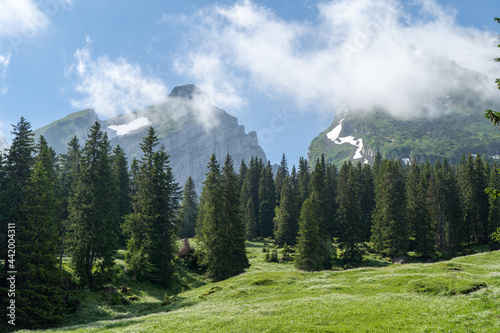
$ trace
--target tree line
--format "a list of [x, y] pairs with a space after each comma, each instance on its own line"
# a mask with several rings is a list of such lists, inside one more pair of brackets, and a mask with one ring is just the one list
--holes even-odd
[[[23, 118], [13, 128], [14, 139], [10, 148], [0, 159], [0, 220], [3, 235], [0, 245], [4, 266], [1, 282], [2, 293], [8, 293], [8, 271], [16, 270], [16, 316], [20, 327], [37, 328], [54, 326], [61, 322], [67, 305], [68, 279], [80, 286], [99, 287], [114, 276], [114, 256], [120, 247], [126, 247], [126, 272], [134, 278], [171, 288], [176, 280], [176, 256], [179, 238], [196, 238], [196, 250], [193, 256], [209, 277], [216, 281], [242, 273], [249, 265], [244, 240], [272, 238], [278, 246], [295, 246], [295, 266], [307, 270], [331, 269], [334, 257], [351, 262], [360, 260], [367, 247], [384, 256], [394, 257], [413, 251], [425, 259], [435, 255], [435, 251], [450, 252], [460, 250], [472, 243], [490, 243], [490, 234], [500, 226], [500, 200], [486, 195], [484, 188], [500, 188], [500, 179], [496, 164], [492, 166], [478, 155], [464, 156], [458, 166], [450, 166], [446, 160], [421, 164], [414, 160], [408, 166], [397, 160], [385, 160], [377, 153], [373, 165], [347, 162], [338, 167], [319, 158], [312, 166], [304, 157], [290, 169], [284, 154], [275, 174], [271, 164], [253, 156], [248, 163], [242, 161], [236, 173], [231, 157], [227, 156], [221, 168], [214, 154], [207, 165], [207, 175], [199, 199], [191, 176], [182, 190], [174, 178], [167, 152], [159, 144], [154, 128], [150, 127], [140, 146], [144, 156], [129, 163], [121, 146], [112, 149], [106, 133], [98, 122], [93, 125], [84, 144], [75, 137], [70, 141], [66, 153], [58, 156], [41, 135], [36, 144], [29, 122]], [[9, 249], [9, 229], [15, 224], [15, 256]], [[63, 265], [65, 254], [69, 257], [73, 276], [69, 279]], [[9, 300], [2, 298], [4, 312]]]

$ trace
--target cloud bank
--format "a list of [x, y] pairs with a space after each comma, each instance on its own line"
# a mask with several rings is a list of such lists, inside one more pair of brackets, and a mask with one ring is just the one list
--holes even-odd
[[493, 78], [499, 75], [499, 67], [491, 61], [498, 53], [496, 36], [492, 33], [458, 25], [455, 20], [455, 12], [441, 6], [433, 0], [398, 1], [394, 0], [334, 0], [318, 4], [316, 18], [312, 21], [285, 21], [269, 9], [246, 0], [233, 5], [209, 7], [188, 19], [191, 33], [187, 39], [187, 47], [176, 62], [176, 71], [189, 77], [210, 93], [215, 104], [223, 107], [240, 106], [246, 101], [240, 92], [249, 89], [281, 99], [286, 99], [303, 110], [331, 114], [335, 108], [347, 106], [355, 110], [369, 110], [383, 108], [395, 115], [408, 117], [426, 114], [431, 116], [439, 110], [434, 107], [437, 101], [452, 93], [466, 91], [473, 95], [488, 95], [494, 91]]
[[77, 50], [74, 55], [76, 61], [68, 72], [76, 74], [78, 81], [75, 90], [84, 96], [79, 99], [74, 99], [70, 102], [74, 108], [93, 108], [100, 116], [107, 118], [122, 113], [127, 113], [162, 101], [168, 94], [166, 86], [161, 79], [145, 74], [138, 65], [128, 63], [123, 57], [114, 61], [105, 56], [101, 56], [96, 59], [92, 58], [90, 50], [90, 39], [87, 37], [87, 45], [83, 48]]

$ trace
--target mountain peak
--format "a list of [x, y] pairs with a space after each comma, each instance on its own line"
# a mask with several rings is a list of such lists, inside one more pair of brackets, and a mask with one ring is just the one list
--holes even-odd
[[169, 96], [170, 97], [175, 97], [193, 99], [193, 97], [200, 97], [209, 101], [209, 97], [208, 93], [207, 93], [196, 86], [197, 85], [191, 84], [186, 84], [188, 85], [177, 86], [173, 88]]

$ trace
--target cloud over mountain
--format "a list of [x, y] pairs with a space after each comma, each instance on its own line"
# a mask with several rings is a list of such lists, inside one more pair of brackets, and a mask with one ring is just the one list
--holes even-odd
[[381, 107], [396, 115], [408, 116], [425, 114], [432, 115], [436, 111], [433, 107], [436, 100], [456, 91], [466, 90], [474, 95], [488, 95], [494, 91], [493, 78], [499, 75], [499, 68], [492, 61], [496, 54], [498, 41], [493, 33], [459, 25], [455, 19], [455, 12], [451, 9], [443, 7], [433, 0], [418, 0], [410, 2], [391, 0], [342, 0], [326, 1], [318, 4], [316, 17], [309, 21], [288, 21], [279, 17], [272, 11], [248, 0], [229, 6], [211, 6], [184, 21], [189, 22], [187, 45], [177, 62], [177, 71], [188, 76], [222, 103], [243, 102], [244, 96], [239, 92], [244, 88], [289, 100], [303, 110], [332, 113], [332, 109], [348, 105], [353, 109], [366, 110]]

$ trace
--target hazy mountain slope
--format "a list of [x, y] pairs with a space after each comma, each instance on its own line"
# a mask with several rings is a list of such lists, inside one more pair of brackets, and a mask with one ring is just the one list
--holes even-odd
[[[140, 144], [150, 126], [154, 126], [161, 145], [164, 145], [168, 152], [176, 180], [183, 186], [188, 176], [192, 176], [197, 186], [198, 195], [205, 177], [207, 161], [214, 152], [221, 166], [227, 154], [231, 155], [237, 169], [242, 159], [248, 162], [251, 156], [257, 156], [266, 161], [265, 153], [258, 144], [256, 132], [245, 133], [245, 127], [238, 124], [238, 120], [224, 111], [210, 104], [208, 95], [193, 85], [187, 85], [174, 88], [168, 98], [162, 103], [128, 114], [122, 114], [106, 120], [100, 121], [107, 133], [113, 146], [120, 145], [125, 151], [130, 163], [133, 158], [141, 158]], [[35, 135], [44, 135], [51, 146], [59, 153], [65, 153], [69, 140], [76, 134], [83, 146], [90, 127], [98, 118], [93, 110], [84, 110], [79, 112], [73, 113], [62, 119], [54, 122], [35, 131]]]
[[378, 150], [385, 158], [408, 159], [415, 157], [422, 163], [427, 159], [432, 163], [438, 158], [446, 158], [452, 163], [457, 163], [463, 154], [467, 153], [486, 155], [496, 160], [500, 151], [500, 132], [485, 119], [483, 114], [486, 107], [485, 103], [461, 96], [446, 96], [442, 102], [440, 116], [403, 119], [397, 118], [380, 110], [364, 114], [349, 109], [335, 116], [333, 124], [313, 140], [309, 148], [309, 160], [314, 161], [324, 152], [327, 161], [340, 164], [347, 160], [366, 162], [372, 162], [375, 154]]

